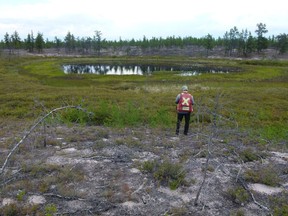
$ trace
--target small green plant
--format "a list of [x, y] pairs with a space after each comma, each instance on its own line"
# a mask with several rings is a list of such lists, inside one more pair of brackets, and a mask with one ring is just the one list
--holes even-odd
[[23, 201], [23, 199], [26, 193], [25, 190], [19, 190], [16, 196], [17, 200], [19, 201]]
[[57, 214], [57, 206], [54, 204], [49, 204], [45, 206], [45, 216], [53, 216], [56, 212]]

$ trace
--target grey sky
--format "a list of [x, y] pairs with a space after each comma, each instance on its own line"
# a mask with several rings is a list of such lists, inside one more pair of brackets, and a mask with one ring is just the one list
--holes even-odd
[[55, 36], [64, 38], [68, 31], [78, 37], [88, 36], [93, 37], [95, 29], [102, 32], [102, 37], [109, 40], [128, 39], [142, 39], [144, 35], [148, 38], [155, 37], [179, 36], [184, 37], [188, 36], [199, 37], [206, 36], [209, 32], [214, 38], [221, 37], [235, 25], [239, 30], [246, 29], [255, 35], [256, 25], [261, 22], [265, 24], [268, 31], [267, 36], [272, 35], [277, 35], [281, 33], [288, 33], [288, 9], [284, 0], [264, 1], [266, 0], [243, 0], [239, 1], [223, 0], [216, 1], [212, 0], [144, 0], [140, 1], [136, 0], [26, 0], [0, 0], [0, 39], [2, 40], [7, 31], [10, 35], [16, 30], [20, 35], [21, 39], [25, 39], [32, 30], [35, 36], [38, 32], [43, 33], [44, 38], [54, 39]]

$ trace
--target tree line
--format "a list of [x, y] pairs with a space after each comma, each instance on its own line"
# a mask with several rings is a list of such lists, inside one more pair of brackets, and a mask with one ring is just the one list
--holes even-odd
[[59, 51], [64, 48], [66, 53], [73, 53], [78, 52], [84, 54], [90, 54], [92, 53], [100, 55], [101, 49], [113, 48], [114, 49], [126, 47], [128, 49], [132, 47], [139, 47], [142, 49], [151, 48], [174, 47], [200, 46], [206, 49], [207, 53], [215, 47], [223, 47], [226, 55], [231, 56], [236, 55], [245, 57], [252, 53], [256, 52], [260, 53], [267, 48], [272, 48], [277, 50], [278, 54], [282, 54], [287, 53], [288, 45], [288, 34], [284, 33], [275, 36], [265, 37], [265, 35], [268, 31], [265, 24], [259, 22], [255, 31], [256, 35], [254, 37], [251, 32], [246, 29], [244, 30], [240, 30], [235, 26], [228, 31], [226, 31], [223, 37], [214, 38], [210, 33], [200, 38], [189, 36], [184, 38], [172, 36], [164, 38], [160, 37], [160, 38], [153, 37], [149, 39], [143, 35], [143, 39], [137, 40], [133, 39], [129, 40], [107, 40], [102, 37], [101, 31], [95, 30], [93, 37], [75, 37], [69, 30], [66, 36], [62, 40], [56, 36], [53, 40], [44, 40], [43, 33], [38, 32], [35, 38], [33, 32], [29, 33], [25, 39], [21, 39], [17, 31], [15, 31], [11, 34], [7, 33], [4, 35], [4, 39], [0, 41], [0, 47], [3, 49], [8, 49], [10, 54], [20, 49], [25, 49], [29, 52], [33, 53], [36, 52], [41, 53], [45, 49], [53, 48]]

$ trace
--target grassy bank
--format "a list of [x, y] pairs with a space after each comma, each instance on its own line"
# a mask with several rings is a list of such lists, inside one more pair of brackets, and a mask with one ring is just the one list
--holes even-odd
[[[141, 125], [171, 129], [171, 134], [174, 130], [176, 117], [174, 101], [183, 84], [189, 85], [190, 92], [194, 95], [196, 101], [195, 110], [191, 123], [194, 128], [204, 124], [210, 124], [215, 117], [224, 119], [224, 126], [238, 125], [240, 129], [246, 131], [250, 136], [259, 140], [271, 141], [287, 145], [288, 117], [288, 62], [283, 61], [221, 60], [178, 58], [160, 58], [156, 57], [146, 58], [106, 58], [100, 59], [88, 58], [17, 57], [8, 59], [3, 57], [0, 60], [0, 117], [3, 123], [11, 121], [20, 121], [26, 122], [33, 121], [54, 108], [66, 105], [80, 105], [95, 115], [91, 115], [75, 110], [66, 110], [58, 119], [62, 121], [76, 122], [117, 127], [132, 127]], [[181, 65], [205, 65], [221, 67], [231, 67], [240, 68], [240, 71], [226, 74], [204, 74], [197, 76], [180, 76], [178, 72], [167, 72], [159, 71], [149, 75], [142, 76], [128, 75], [124, 76], [92, 75], [67, 75], [62, 72], [61, 65], [65, 63], [95, 63], [97, 62], [138, 63]]]

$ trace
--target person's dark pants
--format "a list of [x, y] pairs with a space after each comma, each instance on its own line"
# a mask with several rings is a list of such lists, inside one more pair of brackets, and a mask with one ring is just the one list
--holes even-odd
[[180, 125], [184, 116], [185, 119], [184, 132], [185, 136], [186, 135], [188, 134], [189, 126], [190, 119], [190, 115], [191, 113], [189, 112], [187, 113], [178, 113], [177, 118], [176, 132], [177, 136], [179, 133]]

